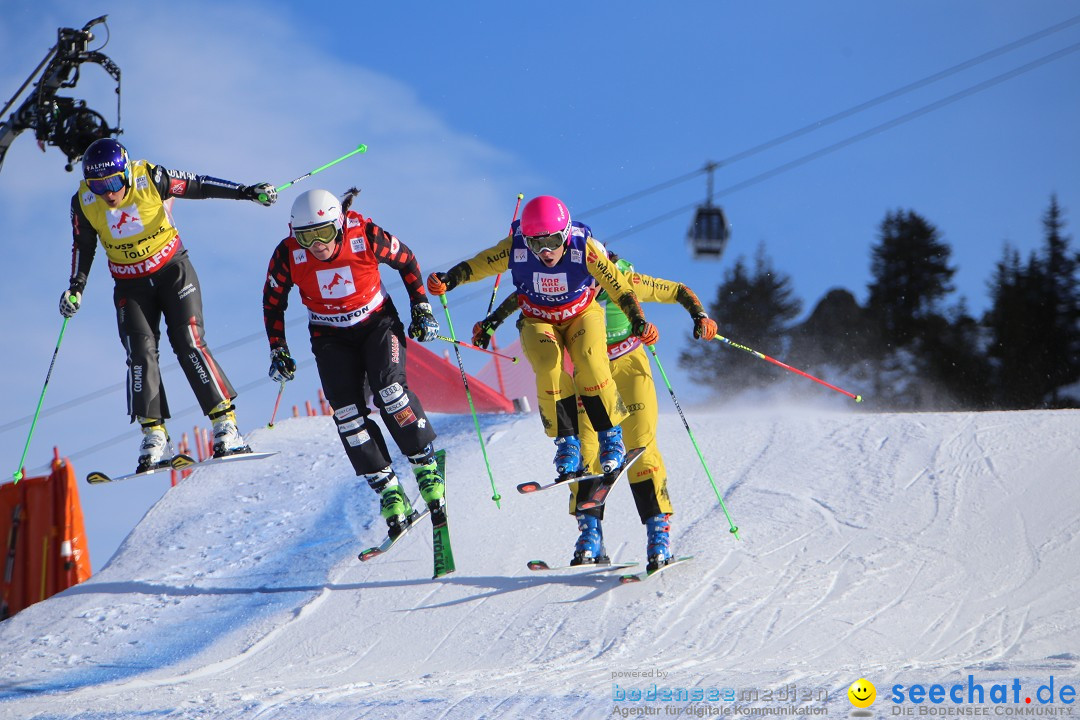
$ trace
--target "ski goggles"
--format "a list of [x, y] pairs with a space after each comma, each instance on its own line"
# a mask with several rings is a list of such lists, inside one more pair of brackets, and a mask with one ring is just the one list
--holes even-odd
[[122, 171], [99, 178], [86, 178], [87, 185], [91, 192], [97, 195], [102, 195], [123, 189], [127, 185], [126, 176], [126, 171]]
[[568, 227], [560, 231], [549, 234], [534, 236], [523, 236], [526, 246], [534, 253], [538, 255], [544, 251], [553, 251], [564, 245], [567, 241], [571, 229]]
[[334, 222], [329, 222], [318, 225], [294, 229], [294, 236], [298, 244], [304, 248], [310, 248], [317, 242], [328, 245], [334, 243], [337, 239], [340, 232], [340, 227]]

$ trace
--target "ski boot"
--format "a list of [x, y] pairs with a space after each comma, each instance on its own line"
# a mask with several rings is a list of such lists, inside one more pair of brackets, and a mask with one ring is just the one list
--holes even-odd
[[413, 512], [411, 505], [402, 487], [395, 479], [392, 484], [388, 484], [382, 491], [380, 497], [380, 505], [381, 515], [385, 519], [388, 529], [388, 537], [392, 539], [403, 533], [407, 527]]
[[410, 462], [414, 463], [412, 467], [422, 498], [431, 512], [433, 525], [445, 524], [446, 520], [445, 501], [445, 487], [444, 478], [439, 475], [437, 463], [429, 448], [426, 456], [430, 457], [429, 462], [418, 462], [410, 455]]
[[597, 516], [582, 513], [577, 515], [578, 525], [580, 535], [576, 543], [573, 557], [570, 563], [571, 567], [586, 564], [608, 564], [610, 560], [606, 553], [603, 544], [601, 521]]
[[139, 420], [143, 434], [136, 472], [140, 473], [155, 469], [169, 466], [175, 453], [164, 424], [163, 420], [139, 417]]
[[647, 538], [647, 564], [646, 569], [648, 573], [654, 572], [668, 563], [671, 559], [669, 534], [670, 530], [669, 515], [665, 514], [658, 514], [646, 520]]
[[581, 473], [584, 469], [582, 460], [580, 442], [577, 436], [570, 435], [557, 437], [554, 442], [558, 446], [554, 462], [560, 481]]
[[230, 455], [253, 452], [237, 429], [235, 410], [230, 401], [224, 401], [216, 406], [208, 415], [213, 424], [213, 457], [218, 458]]
[[598, 432], [599, 448], [599, 460], [604, 473], [610, 473], [622, 466], [625, 461], [625, 449], [622, 439], [622, 431], [620, 426], [614, 426], [606, 430]]

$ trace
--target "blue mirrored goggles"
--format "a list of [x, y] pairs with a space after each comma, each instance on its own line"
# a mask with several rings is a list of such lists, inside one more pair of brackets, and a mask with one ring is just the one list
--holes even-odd
[[96, 195], [102, 195], [120, 190], [126, 187], [127, 183], [125, 170], [99, 178], [86, 178], [86, 182], [89, 189]]

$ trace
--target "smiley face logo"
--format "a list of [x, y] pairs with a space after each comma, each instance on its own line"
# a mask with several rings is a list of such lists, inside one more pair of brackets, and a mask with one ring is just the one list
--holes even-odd
[[874, 685], [865, 679], [860, 678], [849, 687], [848, 694], [849, 699], [853, 706], [860, 708], [867, 708], [876, 700], [876, 689]]

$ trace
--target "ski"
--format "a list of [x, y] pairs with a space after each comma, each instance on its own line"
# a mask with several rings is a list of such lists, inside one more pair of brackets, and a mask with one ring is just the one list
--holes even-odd
[[[429, 515], [430, 511], [426, 506], [422, 506], [419, 510], [414, 509], [412, 514], [407, 519], [405, 525], [401, 533], [392, 538], [388, 537], [378, 546], [371, 547], [361, 552], [358, 557], [360, 561], [367, 561], [387, 552], [395, 545], [420, 521]], [[416, 504], [419, 504], [421, 499], [417, 498]]]
[[278, 454], [277, 452], [241, 453], [203, 460], [199, 461], [189, 455], [181, 454], [174, 456], [170, 463], [142, 472], [116, 476], [112, 476], [99, 471], [91, 471], [86, 477], [86, 481], [91, 484], [101, 484], [138, 478], [176, 469], [193, 470], [206, 466], [226, 462], [253, 460], [259, 460]]
[[184, 470], [193, 469], [216, 464], [235, 461], [256, 460], [267, 458], [279, 453], [274, 451], [272, 452], [256, 452], [238, 453], [217, 457], [212, 457], [199, 461], [189, 455], [181, 453], [174, 457], [171, 465], [172, 469]]
[[[520, 494], [529, 494], [557, 487], [565, 486], [572, 482], [583, 483], [593, 481], [602, 481], [605, 477], [605, 474], [571, 475], [557, 478], [553, 481], [545, 483], [536, 481], [523, 482], [516, 487]], [[619, 474], [624, 471], [639, 458], [644, 449], [639, 447], [628, 451], [624, 465], [618, 470]]]
[[601, 476], [593, 487], [587, 499], [578, 503], [578, 510], [586, 510], [601, 506], [605, 503], [608, 495], [617, 482], [625, 476], [630, 468], [644, 453], [644, 448], [635, 448], [628, 451], [624, 463], [616, 470]]
[[540, 572], [572, 572], [592, 569], [602, 572], [624, 569], [637, 566], [638, 562], [600, 563], [586, 563], [579, 565], [551, 566], [546, 562], [542, 560], [533, 560], [526, 563], [529, 570]]
[[[434, 510], [425, 504], [421, 496], [415, 499], [410, 505], [415, 508], [407, 520], [403, 530], [394, 538], [387, 538], [381, 545], [369, 548], [361, 552], [358, 557], [362, 561], [367, 561], [387, 552], [403, 538], [422, 519], [430, 515], [432, 523], [433, 571], [433, 580], [454, 572], [456, 568], [451, 545], [445, 502]], [[445, 479], [445, 450], [438, 450], [435, 454], [439, 475]]]
[[564, 477], [558, 478], [551, 482], [545, 483], [534, 481], [530, 481], [522, 483], [517, 486], [517, 491], [522, 494], [530, 494], [538, 491], [545, 490], [555, 487], [567, 485], [572, 482], [577, 482], [602, 477], [602, 475], [588, 475], [576, 476], [571, 474]]
[[101, 484], [149, 476], [157, 473], [174, 470], [171, 465], [164, 465], [142, 472], [116, 476], [111, 476], [99, 471], [92, 471], [86, 475], [86, 481], [91, 484]]
[[[431, 512], [433, 536], [433, 579], [437, 579], [454, 572], [456, 567], [452, 550], [446, 510], [445, 497], [442, 506]], [[438, 450], [435, 454], [439, 475], [444, 479], [444, 496], [445, 494], [445, 450]]]
[[693, 556], [681, 556], [676, 558], [672, 558], [668, 563], [654, 571], [650, 572], [646, 571], [641, 573], [633, 574], [625, 574], [620, 577], [620, 583], [625, 584], [643, 582], [674, 566], [685, 563], [693, 559]]
[[436, 525], [433, 517], [433, 550], [434, 562], [433, 579], [437, 579], [455, 572], [456, 568], [450, 543], [449, 529], [446, 524]]

